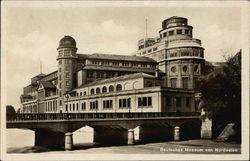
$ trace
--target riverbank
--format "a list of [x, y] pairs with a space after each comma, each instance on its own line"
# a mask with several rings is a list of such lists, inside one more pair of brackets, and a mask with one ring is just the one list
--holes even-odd
[[58, 150], [53, 150], [41, 147], [28, 146], [24, 147], [12, 148], [8, 148], [7, 151], [9, 153], [46, 153], [61, 154], [65, 153], [70, 154], [68, 153], [76, 154], [80, 153], [93, 154], [241, 154], [241, 145], [234, 142], [218, 142], [211, 140], [203, 140], [191, 140], [174, 142], [174, 141], [165, 142], [157, 143], [149, 143], [141, 144], [137, 143], [136, 145], [123, 145], [109, 146], [100, 144], [88, 143], [74, 144], [74, 150], [70, 151]]

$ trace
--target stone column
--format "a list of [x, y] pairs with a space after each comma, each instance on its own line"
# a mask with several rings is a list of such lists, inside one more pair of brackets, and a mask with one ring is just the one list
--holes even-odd
[[65, 150], [72, 150], [73, 148], [73, 134], [70, 132], [66, 133], [65, 134]]
[[134, 143], [134, 129], [129, 129], [128, 132], [128, 140], [127, 144], [129, 145], [133, 145]]
[[179, 141], [180, 139], [180, 127], [179, 126], [175, 126], [174, 131], [174, 139], [175, 141]]

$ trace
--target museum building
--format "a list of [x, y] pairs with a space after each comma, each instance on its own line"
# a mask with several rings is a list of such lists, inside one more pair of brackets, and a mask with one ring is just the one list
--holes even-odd
[[202, 73], [202, 69], [205, 63], [203, 51], [205, 50], [201, 46], [201, 41], [192, 37], [192, 26], [188, 25], [186, 18], [178, 17], [174, 16], [162, 22], [162, 28], [159, 32], [159, 36], [155, 38], [146, 38], [138, 41], [138, 50], [130, 56], [120, 55], [114, 55], [97, 53], [91, 54], [78, 54], [76, 42], [71, 36], [64, 36], [59, 42], [57, 62], [58, 62], [58, 69], [50, 74], [40, 74], [32, 78], [30, 85], [24, 87], [21, 97], [21, 113], [55, 113], [66, 112], [70, 113], [117, 112], [194, 112], [197, 110], [195, 105], [194, 96], [195, 81]]

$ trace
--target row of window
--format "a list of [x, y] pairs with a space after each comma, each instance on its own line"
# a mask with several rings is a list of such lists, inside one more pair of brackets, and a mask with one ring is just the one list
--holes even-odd
[[[97, 65], [109, 65], [118, 66], [131, 67], [129, 66], [133, 67], [137, 67], [148, 68], [152, 68], [156, 67], [155, 65], [146, 63], [142, 63], [130, 62], [121, 62], [123, 63], [117, 62], [112, 62], [112, 63], [108, 61], [102, 61], [94, 60], [93, 59], [92, 64]], [[153, 48], [153, 52], [154, 51], [158, 50], [156, 49], [158, 48]], [[151, 50], [152, 52], [152, 49], [150, 49]]]
[[53, 112], [57, 111], [57, 100], [52, 100], [54, 101], [49, 101], [45, 102], [45, 112]]
[[169, 56], [170, 57], [187, 56], [197, 56], [204, 57], [204, 53], [202, 52], [199, 53], [198, 51], [194, 51], [193, 53], [185, 52], [181, 52], [179, 55], [177, 52], [173, 53], [170, 53]]
[[178, 35], [182, 35], [180, 34], [185, 35], [192, 35], [192, 30], [186, 29], [179, 29], [175, 30], [171, 30], [167, 32], [165, 32], [162, 34], [160, 34], [160, 38], [164, 38], [168, 36]]
[[66, 111], [77, 111], [81, 110], [82, 111], [86, 110], [86, 104], [84, 101], [82, 104], [81, 102], [81, 107], [79, 107], [79, 104], [69, 104], [69, 108], [67, 103], [65, 106]]
[[66, 59], [62, 60], [60, 59], [58, 63], [59, 63], [60, 66], [64, 61], [64, 64], [70, 64], [71, 62], [71, 60], [70, 59]]
[[[188, 89], [186, 88], [188, 88], [189, 79], [187, 78], [182, 78], [182, 88]], [[170, 82], [171, 87], [176, 88], [177, 86], [177, 78], [172, 78], [171, 77]]]
[[23, 112], [26, 113], [34, 113], [38, 112], [38, 110], [37, 105], [28, 105], [23, 107]]
[[[139, 97], [138, 100], [138, 108], [145, 107], [152, 107], [152, 97]], [[79, 109], [79, 105], [78, 103], [74, 104], [74, 103], [72, 104], [70, 103], [68, 108], [68, 104], [65, 105], [66, 109], [66, 111], [73, 111], [86, 110], [86, 104], [84, 101], [82, 104], [81, 102], [81, 106]], [[119, 106], [117, 106], [121, 109], [126, 108], [131, 108], [131, 98], [123, 98], [118, 100], [119, 104]], [[103, 109], [112, 109], [113, 107], [113, 100], [103, 100], [102, 107], [103, 105]], [[89, 104], [89, 109], [92, 110], [97, 110], [98, 108], [98, 101], [96, 100], [94, 101], [90, 101]]]
[[[92, 88], [90, 91], [91, 96], [92, 95], [97, 94], [110, 92], [114, 92], [115, 89], [113, 85], [110, 85], [108, 88], [105, 86], [101, 88], [97, 87], [96, 89]], [[122, 86], [123, 85], [119, 84], [117, 85], [116, 86], [116, 91], [120, 91], [122, 90]], [[77, 96], [81, 96], [86, 95], [86, 91], [82, 92], [76, 93]]]
[[[184, 97], [186, 98], [182, 97], [177, 97], [167, 96], [166, 99], [166, 105], [169, 106], [183, 107], [183, 106], [187, 107], [191, 107], [191, 99], [193, 98], [189, 97]], [[185, 99], [184, 100], [184, 101], [181, 100]]]
[[[158, 48], [156, 47], [149, 49], [142, 52], [141, 55], [145, 55], [146, 53], [150, 53], [158, 50]], [[154, 66], [154, 65], [150, 65], [151, 68], [156, 66]]]
[[[182, 79], [182, 88], [188, 89], [189, 87], [189, 78], [185, 77], [183, 78]], [[171, 78], [170, 81], [170, 86], [174, 88], [178, 87], [177, 86], [177, 78]], [[197, 81], [195, 77], [194, 79], [194, 81], [193, 85], [197, 84], [194, 82]]]

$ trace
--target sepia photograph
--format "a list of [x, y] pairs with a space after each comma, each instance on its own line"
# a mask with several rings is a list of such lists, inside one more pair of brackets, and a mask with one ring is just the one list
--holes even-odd
[[164, 160], [182, 159], [189, 160], [249, 160], [249, 154], [249, 5], [247, 1], [235, 2], [218, 1], [197, 2], [179, 1], [174, 2], [158, 1], [154, 2], [146, 1], [129, 2], [125, 1], [112, 2], [104, 1], [86, 2], [74, 1], [55, 1], [42, 3], [42, 1], [2, 1], [1, 22], [1, 160]]

